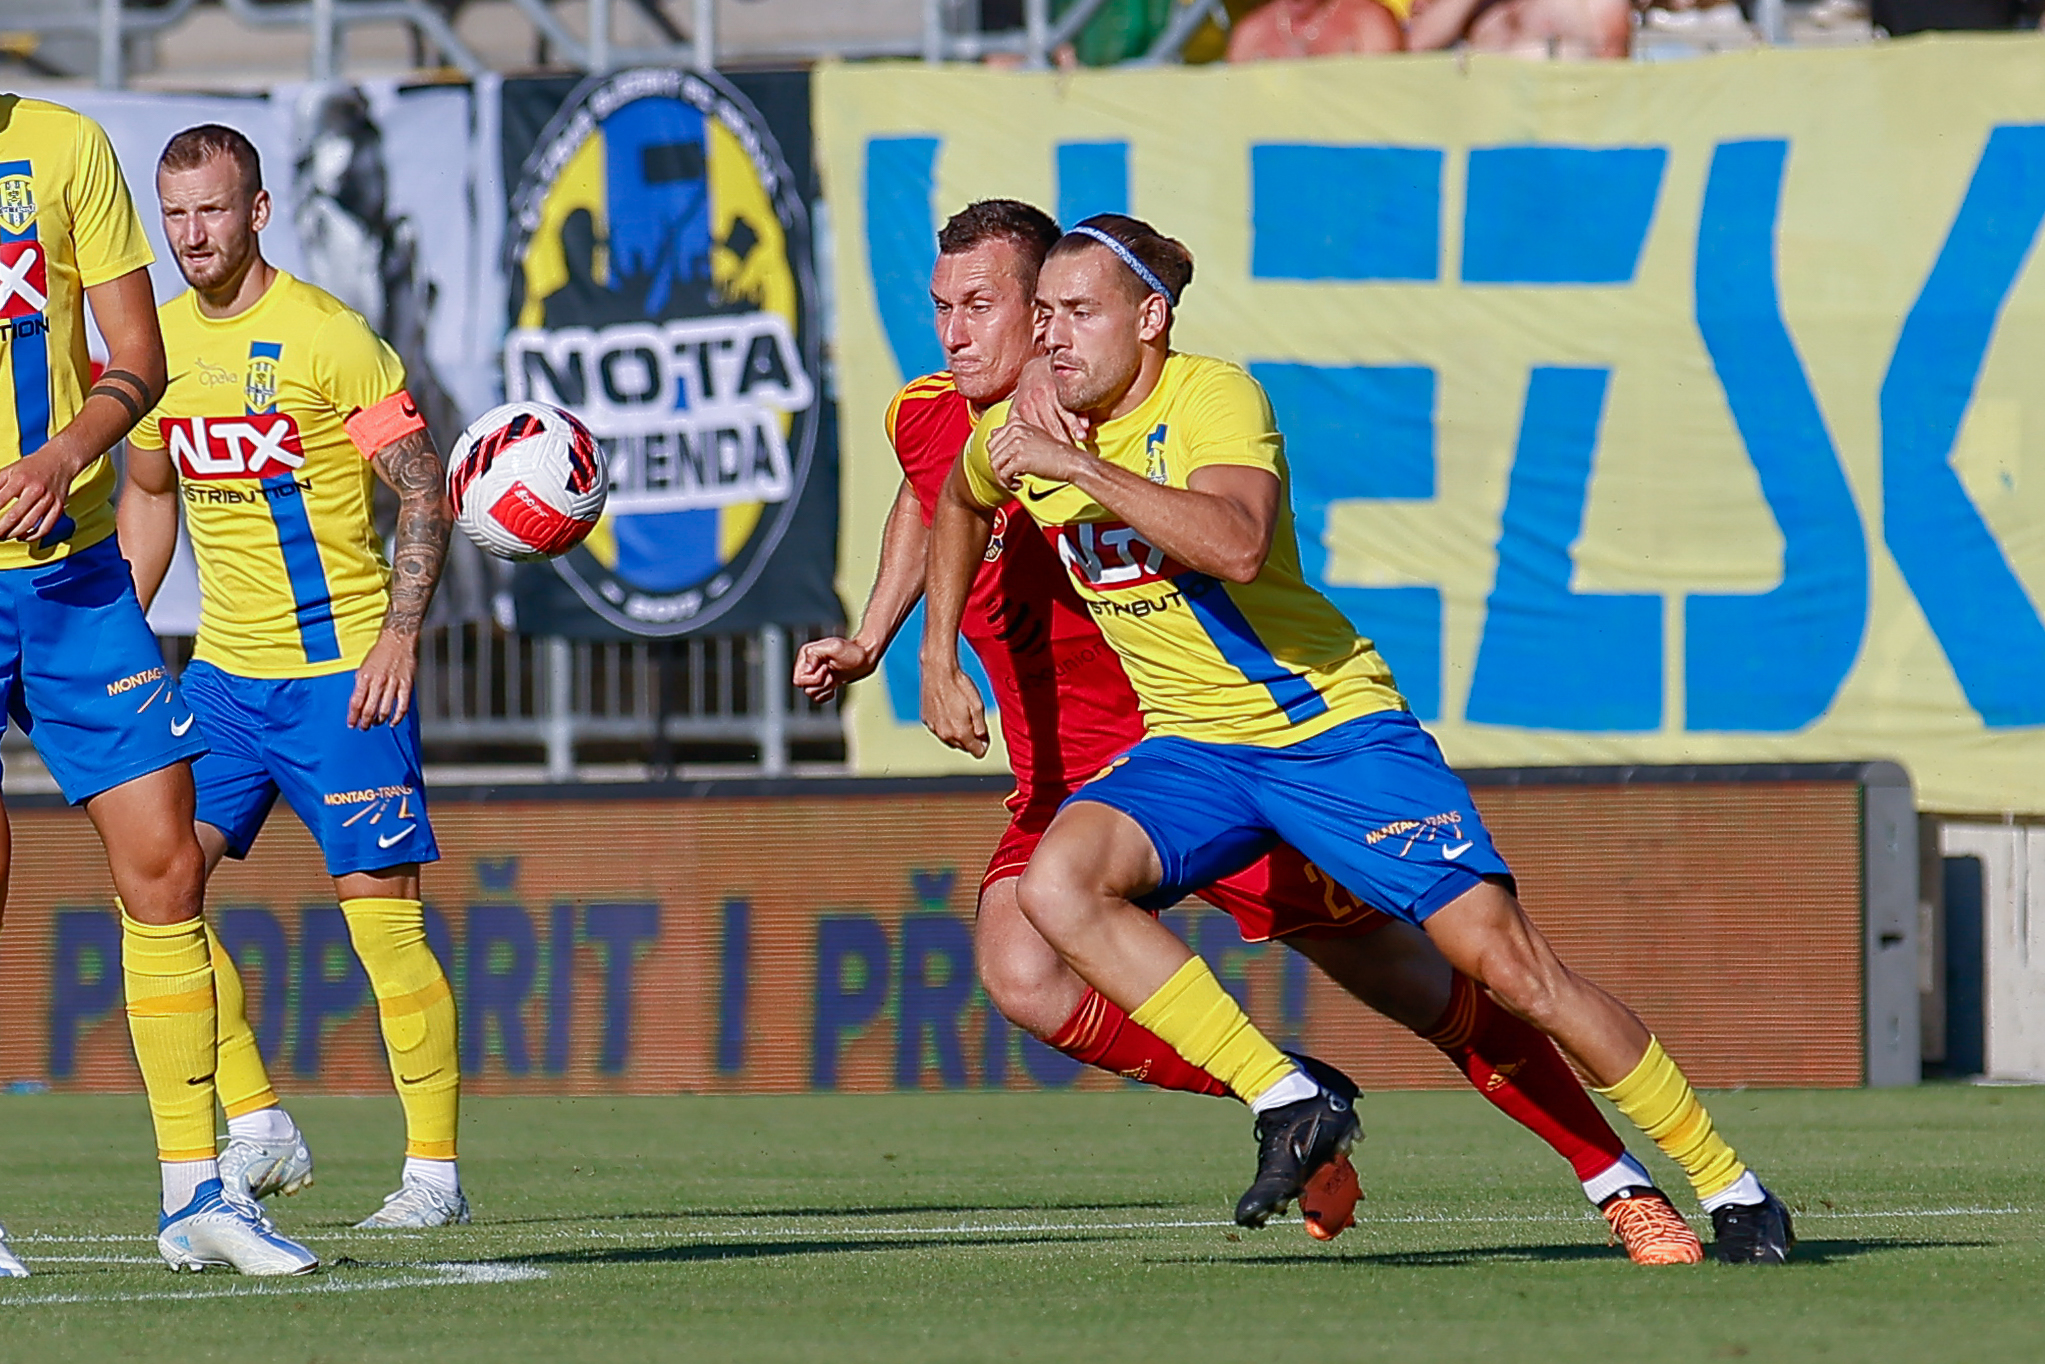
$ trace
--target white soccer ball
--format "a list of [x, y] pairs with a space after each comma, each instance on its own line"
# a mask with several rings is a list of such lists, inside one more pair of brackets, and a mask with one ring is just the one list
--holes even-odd
[[564, 410], [537, 402], [512, 402], [492, 409], [467, 427], [448, 461], [448, 489], [458, 524], [475, 543], [493, 555], [519, 561], [537, 561], [561, 555], [581, 543], [595, 526], [605, 505], [609, 481], [595, 437], [581, 421]]

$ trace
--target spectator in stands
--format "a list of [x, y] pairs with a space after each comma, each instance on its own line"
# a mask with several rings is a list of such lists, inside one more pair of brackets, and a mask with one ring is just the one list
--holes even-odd
[[1464, 41], [1473, 50], [1503, 52], [1535, 58], [1585, 59], [1629, 57], [1631, 48], [1632, 18], [1630, 0], [1416, 0], [1406, 33], [1407, 46], [1415, 51], [1443, 49]]
[[1232, 62], [1313, 57], [1351, 53], [1377, 53], [1404, 50], [1407, 41], [1399, 22], [1403, 15], [1377, 0], [1269, 0], [1235, 22], [1228, 36], [1227, 59]]

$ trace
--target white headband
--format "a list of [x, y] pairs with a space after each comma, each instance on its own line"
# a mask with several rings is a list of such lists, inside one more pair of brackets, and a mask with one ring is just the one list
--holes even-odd
[[1104, 231], [1092, 226], [1083, 224], [1070, 229], [1074, 233], [1086, 236], [1109, 248], [1144, 283], [1154, 292], [1166, 298], [1171, 305], [1177, 307], [1177, 296], [1166, 287], [1160, 278], [1150, 269], [1123, 243]]

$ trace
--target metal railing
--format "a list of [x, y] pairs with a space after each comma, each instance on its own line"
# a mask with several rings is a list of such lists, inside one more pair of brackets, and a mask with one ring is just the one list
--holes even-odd
[[[771, 625], [751, 635], [694, 637], [673, 641], [604, 642], [509, 634], [486, 622], [469, 622], [429, 631], [423, 642], [415, 698], [429, 751], [532, 747], [543, 752], [548, 780], [572, 781], [578, 769], [578, 750], [585, 745], [632, 746], [651, 769], [674, 769], [677, 745], [751, 745], [763, 776], [786, 775], [795, 742], [833, 743], [843, 736], [836, 702], [817, 705], [791, 693], [791, 632]], [[798, 643], [823, 634], [824, 630], [795, 631]]]
[[[488, 622], [466, 622], [429, 629], [422, 640], [414, 701], [429, 762], [517, 773], [520, 749], [543, 766], [519, 779], [573, 782], [603, 768], [610, 775], [669, 777], [686, 763], [747, 768], [772, 778], [790, 774], [795, 745], [807, 745], [826, 763], [842, 750], [843, 730], [837, 701], [816, 705], [790, 686], [794, 648], [831, 630], [769, 626], [747, 635], [693, 637], [670, 641], [590, 641], [509, 633]], [[11, 768], [35, 768], [28, 736], [10, 725], [3, 742]], [[193, 653], [191, 637], [169, 636], [160, 639], [167, 665], [180, 672]], [[588, 761], [596, 748], [605, 761]]]

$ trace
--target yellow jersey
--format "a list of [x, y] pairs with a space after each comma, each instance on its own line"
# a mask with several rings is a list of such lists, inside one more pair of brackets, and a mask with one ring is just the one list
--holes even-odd
[[[151, 264], [153, 258], [111, 145], [101, 127], [90, 118], [55, 103], [0, 94], [0, 468], [34, 452], [76, 418], [91, 384], [84, 291]], [[0, 541], [0, 570], [43, 564], [95, 544], [113, 532], [113, 466], [103, 455], [87, 466], [73, 482], [65, 515], [41, 542]]]
[[390, 572], [372, 517], [374, 469], [343, 427], [351, 416], [405, 389], [402, 362], [360, 316], [328, 293], [281, 271], [255, 305], [229, 319], [206, 318], [189, 290], [158, 308], [171, 378], [164, 398], [129, 438], [133, 445], [171, 451], [203, 597], [194, 656], [234, 675], [261, 678], [308, 677], [352, 670], [375, 641], [386, 613]]
[[1018, 498], [1049, 535], [1081, 597], [1122, 661], [1143, 709], [1148, 733], [1212, 742], [1286, 748], [1367, 713], [1405, 708], [1387, 665], [1333, 604], [1303, 579], [1292, 518], [1282, 441], [1262, 387], [1236, 364], [1174, 352], [1167, 359], [1157, 387], [1136, 410], [1096, 427], [1093, 448], [1101, 459], [1166, 486], [1184, 488], [1193, 471], [1218, 464], [1267, 470], [1282, 481], [1278, 519], [1263, 572], [1250, 584], [1232, 584], [1177, 564], [1074, 485], [1027, 476], [1016, 494], [999, 485], [988, 456], [988, 438], [1007, 419], [1009, 403], [998, 404], [982, 417], [962, 459], [973, 497], [990, 507]]

